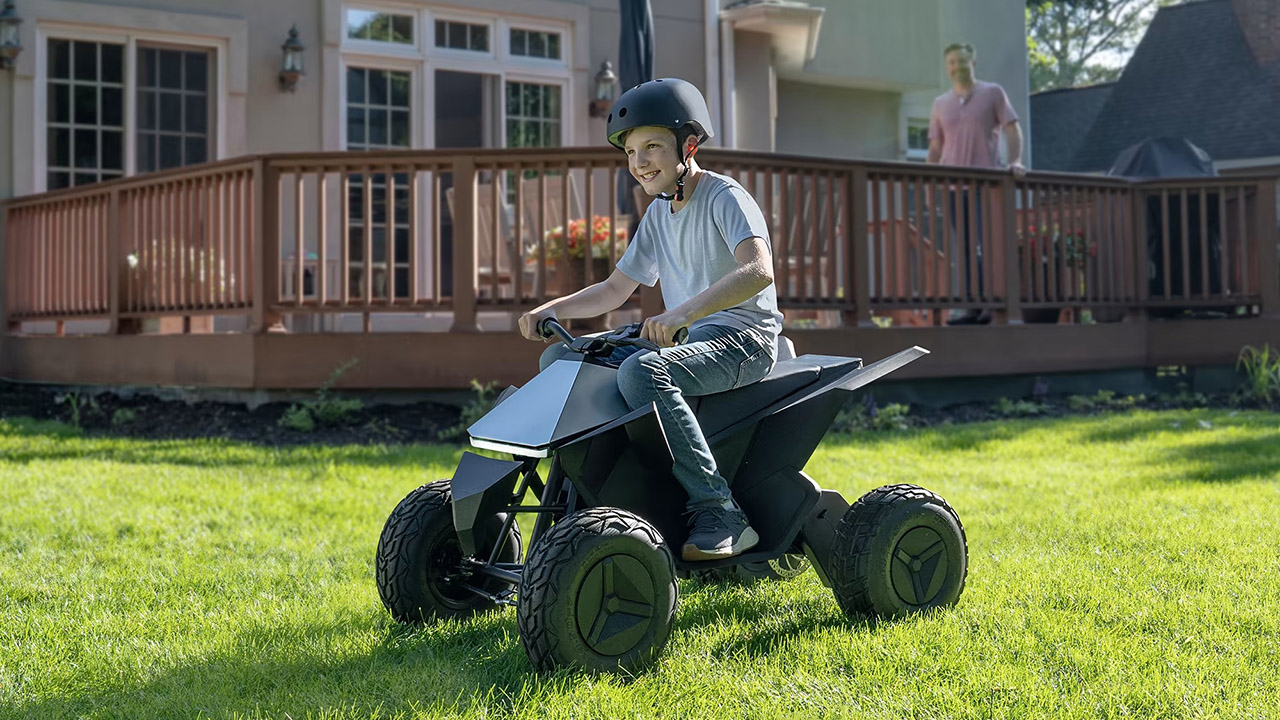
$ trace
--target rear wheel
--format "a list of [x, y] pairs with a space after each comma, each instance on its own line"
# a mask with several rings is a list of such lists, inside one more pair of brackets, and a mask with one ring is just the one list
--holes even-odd
[[881, 487], [866, 494], [848, 509], [837, 528], [833, 548], [831, 581], [836, 600], [847, 616], [865, 615], [899, 617], [936, 607], [949, 606], [958, 601], [967, 575], [967, 545], [964, 531], [956, 512], [937, 494], [915, 485], [902, 484]]
[[565, 666], [595, 671], [636, 672], [657, 660], [671, 632], [678, 594], [672, 556], [655, 527], [635, 514], [612, 508], [592, 508], [565, 516], [534, 544], [520, 580], [517, 617], [522, 642], [533, 664], [542, 671]]
[[[376, 559], [376, 581], [383, 604], [398, 622], [419, 623], [450, 617], [468, 617], [496, 606], [496, 601], [472, 591], [469, 586], [494, 596], [510, 590], [513, 585], [496, 579], [468, 575], [461, 570], [465, 557], [457, 538], [453, 522], [449, 480], [441, 480], [418, 487], [399, 503], [386, 522], [378, 544]], [[498, 562], [517, 563], [521, 555], [521, 535], [514, 521], [498, 555]], [[485, 522], [488, 536], [495, 538], [501, 529], [503, 515], [495, 515]], [[481, 549], [479, 559], [487, 562], [492, 549], [492, 545]]]

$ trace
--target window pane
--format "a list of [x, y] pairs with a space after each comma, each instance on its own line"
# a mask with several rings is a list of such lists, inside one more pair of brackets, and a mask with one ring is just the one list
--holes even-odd
[[157, 120], [156, 115], [157, 111], [156, 94], [149, 91], [139, 91], [137, 102], [138, 127], [143, 130], [151, 130], [156, 128], [157, 124]]
[[406, 73], [395, 72], [390, 74], [390, 84], [391, 88], [390, 105], [397, 107], [410, 107], [410, 75]]
[[60, 79], [71, 79], [71, 41], [50, 39], [49, 43], [50, 59], [49, 78]]
[[178, 51], [161, 50], [158, 57], [159, 69], [159, 86], [168, 89], [182, 90], [182, 53]]
[[410, 116], [408, 111], [393, 111], [391, 115], [391, 144], [400, 147], [408, 147], [411, 145], [410, 138], [410, 124], [409, 120]]
[[347, 75], [347, 91], [349, 103], [362, 103], [366, 102], [366, 74], [365, 70], [357, 68], [348, 68]]
[[387, 111], [382, 109], [370, 109], [369, 114], [369, 122], [368, 127], [369, 137], [368, 141], [370, 145], [384, 145], [388, 144], [388, 122], [389, 120]]
[[438, 47], [448, 47], [448, 29], [447, 24], [443, 21], [436, 21], [436, 36], [435, 45]]
[[98, 110], [98, 87], [94, 85], [75, 85], [73, 94], [74, 104], [74, 122], [78, 124], [96, 125], [99, 119]]
[[185, 99], [186, 105], [186, 132], [203, 134], [207, 131], [208, 121], [208, 110], [205, 95], [187, 95]]
[[139, 82], [142, 87], [156, 87], [158, 83], [156, 66], [157, 62], [157, 51], [152, 49], [139, 48]]
[[410, 16], [394, 15], [392, 23], [392, 34], [391, 41], [406, 44], [413, 44], [413, 18]]
[[207, 159], [207, 148], [208, 144], [206, 138], [194, 138], [188, 137], [185, 142], [186, 146], [186, 154], [185, 158], [186, 164], [193, 164], [205, 162]]
[[561, 59], [560, 46], [560, 35], [557, 33], [551, 33], [547, 35], [547, 57], [553, 59]]
[[74, 42], [75, 78], [83, 80], [97, 80], [97, 65], [98, 45], [94, 43], [80, 42]]
[[370, 11], [348, 10], [347, 13], [348, 37], [354, 39], [369, 39], [369, 32], [370, 26], [378, 14]]
[[386, 105], [388, 102], [388, 87], [387, 72], [382, 70], [369, 70], [368, 104], [373, 105]]
[[511, 54], [516, 55], [527, 55], [527, 31], [516, 29], [511, 29], [510, 36]]
[[488, 38], [488, 26], [484, 25], [471, 25], [470, 49], [478, 51], [483, 51], [487, 52], [489, 47]]
[[98, 153], [98, 131], [76, 129], [74, 133], [73, 155], [75, 160], [75, 167], [82, 168], [99, 168]]
[[68, 167], [71, 163], [71, 130], [63, 128], [51, 128], [48, 132], [48, 149], [49, 165], [56, 167]]
[[159, 136], [159, 160], [158, 169], [166, 169], [182, 166], [182, 141], [180, 137], [174, 136]]
[[74, 176], [74, 185], [79, 186], [95, 183], [99, 181], [99, 177], [98, 173], [76, 173]]
[[48, 117], [51, 122], [60, 123], [69, 123], [71, 118], [70, 95], [70, 86], [63, 84], [50, 84], [48, 96]]
[[533, 57], [543, 58], [547, 56], [546, 41], [546, 34], [536, 32], [530, 34], [530, 38], [529, 55]]
[[366, 123], [366, 111], [361, 108], [348, 108], [348, 127], [347, 140], [349, 146], [363, 146], [366, 142], [366, 135], [365, 131]]
[[123, 170], [123, 131], [109, 131], [105, 130], [101, 133], [102, 149], [102, 168], [107, 169]]
[[70, 174], [67, 172], [50, 172], [48, 175], [48, 189], [53, 190], [65, 188], [70, 186]]
[[201, 52], [191, 52], [186, 54], [186, 89], [189, 91], [204, 92], [208, 84], [208, 58], [206, 54]]
[[101, 91], [102, 115], [102, 124], [108, 126], [119, 127], [123, 126], [123, 89], [116, 87], [103, 87]]
[[110, 83], [123, 83], [123, 45], [103, 44], [101, 48], [102, 74], [102, 81]]
[[458, 23], [449, 23], [448, 43], [448, 47], [454, 49], [468, 49], [468, 35], [466, 26]]
[[155, 145], [155, 136], [150, 134], [139, 135], [138, 142], [137, 172], [149, 172], [156, 170]]
[[159, 126], [162, 131], [182, 132], [182, 110], [181, 95], [174, 93], [158, 93], [159, 99]]

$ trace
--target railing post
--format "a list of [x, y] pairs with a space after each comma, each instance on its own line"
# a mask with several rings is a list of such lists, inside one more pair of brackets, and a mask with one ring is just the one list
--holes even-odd
[[1257, 246], [1261, 301], [1260, 316], [1269, 319], [1280, 319], [1280, 264], [1277, 245], [1280, 240], [1280, 229], [1277, 225], [1277, 181], [1273, 179], [1259, 182], [1256, 206]]
[[452, 300], [454, 319], [450, 332], [478, 332], [480, 328], [476, 320], [476, 286], [477, 282], [476, 249], [477, 236], [476, 229], [476, 174], [474, 158], [470, 156], [458, 156], [453, 159], [454, 207], [452, 247], [452, 275], [453, 279]]
[[254, 285], [252, 303], [252, 332], [280, 332], [284, 330], [280, 314], [272, 309], [279, 298], [280, 171], [266, 158], [258, 160], [254, 175], [254, 199], [252, 224], [257, 241], [252, 254]]
[[121, 296], [122, 287], [120, 276], [123, 271], [121, 264], [121, 216], [120, 207], [121, 195], [119, 189], [112, 189], [108, 200], [106, 233], [107, 253], [107, 274], [109, 321], [108, 334], [115, 335], [120, 331]]
[[867, 195], [868, 175], [864, 166], [853, 167], [848, 185], [850, 214], [848, 233], [848, 246], [846, 275], [848, 279], [849, 291], [854, 307], [852, 311], [842, 311], [842, 321], [845, 326], [875, 327], [871, 313], [870, 288], [870, 250], [867, 229], [868, 218]]
[[1021, 300], [1020, 271], [1017, 238], [1017, 195], [1016, 180], [1012, 175], [1002, 178], [1001, 187], [1001, 230], [1004, 252], [1003, 262], [1005, 302], [1004, 324], [1023, 325], [1020, 304]]
[[1129, 196], [1129, 204], [1131, 215], [1130, 257], [1132, 258], [1134, 271], [1133, 276], [1137, 284], [1135, 291], [1137, 306], [1128, 308], [1124, 320], [1128, 322], [1144, 322], [1148, 316], [1147, 302], [1150, 298], [1150, 259], [1148, 255], [1146, 238], [1148, 232], [1146, 206], [1146, 197], [1141, 186], [1130, 184], [1127, 189]]

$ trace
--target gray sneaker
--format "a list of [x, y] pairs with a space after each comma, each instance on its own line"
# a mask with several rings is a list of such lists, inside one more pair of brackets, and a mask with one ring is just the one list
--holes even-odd
[[739, 509], [728, 509], [721, 507], [703, 507], [693, 510], [690, 519], [690, 534], [683, 547], [682, 556], [684, 560], [689, 561], [721, 559], [735, 556], [755, 546], [759, 541], [759, 536], [750, 526], [745, 514]]

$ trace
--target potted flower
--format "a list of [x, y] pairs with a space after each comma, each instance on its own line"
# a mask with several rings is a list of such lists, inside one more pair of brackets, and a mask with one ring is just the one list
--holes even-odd
[[[561, 284], [562, 295], [585, 287], [584, 262], [589, 251], [592, 264], [592, 279], [597, 282], [606, 278], [611, 271], [610, 262], [611, 253], [615, 261], [620, 258], [625, 248], [628, 235], [626, 227], [613, 228], [608, 216], [594, 215], [589, 229], [585, 219], [570, 220], [567, 230], [564, 226], [557, 226], [547, 231], [544, 235], [547, 257], [554, 265]], [[537, 262], [537, 249], [535, 245], [527, 255], [529, 262]]]
[[[1020, 267], [1026, 269], [1022, 275], [1030, 284], [1023, 289], [1024, 296], [1067, 301], [1085, 296], [1087, 268], [1097, 253], [1097, 245], [1087, 241], [1083, 231], [1066, 232], [1056, 223], [1049, 227], [1028, 226], [1025, 231], [1018, 231], [1018, 250]], [[1056, 308], [1025, 308], [1023, 318], [1028, 322], [1056, 322], [1060, 311]]]

